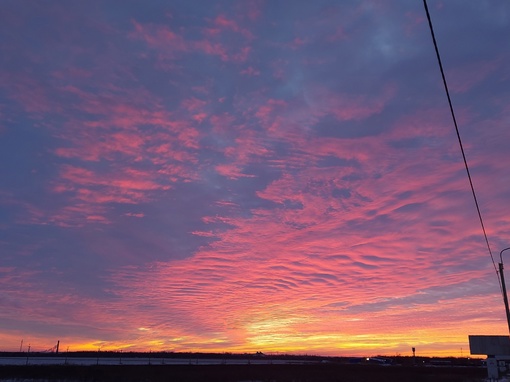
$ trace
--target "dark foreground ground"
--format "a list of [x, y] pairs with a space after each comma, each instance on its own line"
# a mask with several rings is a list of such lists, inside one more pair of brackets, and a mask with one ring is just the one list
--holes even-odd
[[481, 382], [486, 376], [486, 369], [479, 367], [459, 367], [445, 366], [437, 367], [415, 366], [350, 365], [340, 364], [309, 364], [307, 365], [103, 365], [95, 366], [59, 365], [0, 366], [0, 381], [22, 381], [111, 382], [115, 381], [138, 382], [158, 382], [162, 381], [193, 382], [203, 381], [212, 382], [268, 381], [275, 382], [324, 382], [328, 381], [347, 382], [402, 382], [406, 381], [421, 382]]

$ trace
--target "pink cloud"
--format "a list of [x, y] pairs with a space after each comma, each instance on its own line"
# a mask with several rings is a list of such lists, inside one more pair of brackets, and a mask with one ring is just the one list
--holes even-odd
[[298, 37], [297, 37], [290, 43], [290, 47], [293, 49], [298, 49], [307, 44], [308, 43], [307, 39]]
[[125, 203], [134, 203], [147, 199], [146, 192], [158, 190], [168, 190], [171, 186], [161, 184], [152, 180], [152, 174], [133, 169], [127, 168], [118, 173], [114, 172], [103, 174], [72, 166], [63, 166], [60, 176], [60, 181], [64, 183], [64, 187], [58, 184], [55, 190], [59, 190], [67, 191], [71, 189], [75, 191], [78, 199], [100, 203], [116, 202]]
[[[170, 263], [158, 263], [151, 267], [151, 288], [146, 287], [146, 272], [133, 269], [124, 269], [114, 274], [114, 280], [123, 286], [120, 296], [124, 306], [135, 306], [143, 300], [163, 309], [152, 309], [153, 322], [160, 322], [157, 333], [147, 334], [154, 339], [174, 333], [194, 333], [196, 342], [178, 341], [173, 343], [173, 349], [180, 351], [208, 348], [208, 343], [219, 341], [223, 350], [240, 351], [255, 346], [270, 351], [299, 352], [314, 346], [323, 351], [335, 344], [335, 355], [344, 345], [346, 354], [352, 355], [353, 349], [348, 347], [349, 342], [362, 346], [363, 340], [353, 339], [355, 334], [384, 332], [395, 338], [395, 350], [407, 344], [409, 333], [416, 321], [411, 318], [422, 312], [427, 317], [429, 332], [420, 335], [432, 337], [445, 326], [444, 315], [436, 312], [449, 310], [455, 302], [438, 301], [433, 292], [437, 277], [423, 278], [418, 286], [405, 263], [392, 256], [387, 257], [365, 256], [362, 252], [345, 255], [341, 248], [356, 237], [327, 238], [321, 230], [331, 229], [327, 225], [313, 227], [313, 236], [303, 231], [281, 231], [285, 226], [274, 224], [282, 216], [256, 213], [253, 218], [234, 220], [236, 234], [227, 231], [212, 250], [199, 252], [194, 258]], [[482, 315], [477, 304], [469, 313], [473, 318], [471, 325], [475, 328]], [[450, 346], [452, 339], [463, 341], [464, 332], [449, 337], [443, 344], [436, 339], [439, 348]], [[415, 303], [411, 312], [406, 302], [410, 296], [424, 295], [422, 303]], [[141, 312], [130, 317], [133, 326], [140, 325], [144, 318]], [[430, 275], [427, 264], [415, 259], [422, 275]], [[323, 346], [307, 342], [317, 336], [325, 336]], [[451, 288], [465, 281], [460, 278], [450, 278]], [[337, 326], [338, 318], [344, 322], [339, 334], [331, 328]], [[473, 296], [473, 302], [488, 304], [483, 297]], [[210, 232], [196, 232], [197, 235], [218, 236]], [[386, 338], [379, 344], [371, 344], [376, 348], [388, 343]], [[355, 311], [365, 305], [367, 310], [365, 314]], [[384, 269], [392, 265], [393, 272], [389, 274]], [[402, 248], [401, 256], [406, 256], [408, 248]], [[372, 325], [366, 327], [368, 316]]]
[[246, 75], [251, 77], [252, 76], [258, 76], [260, 75], [260, 71], [256, 69], [252, 68], [254, 67], [249, 66], [249, 67], [245, 69], [240, 72], [242, 75]]
[[[171, 62], [176, 59], [187, 53], [198, 52], [213, 56], [217, 56], [223, 61], [242, 62], [246, 61], [252, 48], [241, 42], [240, 46], [233, 46], [227, 47], [219, 37], [219, 29], [241, 34], [245, 41], [251, 40], [253, 37], [249, 31], [239, 27], [235, 21], [226, 18], [220, 15], [213, 22], [216, 28], [209, 28], [205, 27], [202, 31], [205, 38], [200, 40], [196, 39], [185, 40], [182, 36], [177, 34], [164, 25], [143, 25], [133, 20], [135, 30], [130, 37], [136, 39], [140, 39], [146, 42], [152, 48], [160, 53], [160, 57], [164, 62]], [[161, 64], [165, 67], [166, 63]]]
[[225, 134], [232, 131], [234, 129], [233, 125], [236, 120], [235, 117], [227, 113], [216, 115], [212, 115], [210, 118], [210, 122], [213, 127], [213, 132], [217, 134]]
[[253, 34], [248, 30], [240, 27], [237, 22], [231, 19], [228, 19], [226, 16], [222, 15], [218, 15], [214, 21], [214, 25], [221, 28], [234, 31], [235, 32], [242, 34], [245, 38], [249, 39], [253, 39]]
[[278, 59], [274, 61], [270, 64], [270, 65], [273, 71], [273, 77], [280, 80], [285, 79], [287, 74], [286, 70], [289, 64], [288, 60]]
[[237, 62], [243, 62], [247, 61], [252, 49], [250, 46], [244, 46], [240, 48], [237, 53], [232, 54], [232, 61]]
[[125, 216], [135, 217], [137, 218], [141, 218], [145, 216], [145, 214], [143, 213], [133, 213], [129, 212], [131, 213], [126, 213]]
[[227, 177], [231, 179], [236, 179], [244, 177], [255, 177], [254, 175], [246, 174], [242, 171], [242, 167], [238, 165], [234, 164], [223, 164], [215, 166], [215, 171], [216, 169], [217, 173], [223, 176]]
[[91, 221], [95, 223], [105, 223], [110, 222], [104, 216], [98, 215], [90, 215], [86, 217], [87, 222], [88, 221]]
[[186, 99], [181, 102], [181, 106], [185, 109], [190, 112], [193, 112], [198, 110], [202, 110], [207, 104], [207, 102], [196, 98], [188, 98], [190, 99]]
[[237, 163], [249, 163], [249, 158], [256, 157], [267, 157], [273, 150], [268, 149], [264, 143], [260, 141], [260, 137], [256, 134], [248, 131], [244, 135], [235, 140], [236, 146], [227, 147], [224, 152], [227, 157], [235, 157]]
[[[171, 182], [186, 181], [195, 178], [196, 151], [198, 147], [199, 133], [190, 123], [200, 123], [207, 118], [207, 114], [201, 111], [207, 104], [193, 97], [183, 102], [175, 112], [170, 112], [163, 109], [157, 99], [143, 91], [128, 91], [114, 96], [105, 91], [98, 96], [73, 86], [67, 86], [61, 89], [76, 99], [77, 109], [86, 114], [83, 120], [71, 114], [66, 130], [58, 133], [61, 139], [66, 142], [65, 146], [55, 149], [55, 155], [67, 159], [77, 159], [84, 162], [103, 162], [112, 163], [120, 158], [130, 161], [134, 166], [123, 166], [116, 168], [115, 172], [99, 165], [95, 166], [82, 165], [61, 167], [60, 179], [53, 182], [52, 188], [54, 192], [65, 193], [76, 200], [92, 204], [89, 209], [94, 210], [93, 204], [120, 203], [134, 204], [151, 199], [150, 193], [171, 189]], [[73, 209], [59, 215], [58, 222], [65, 217], [71, 219]], [[136, 169], [139, 164], [143, 171]], [[92, 222], [99, 219], [87, 219]], [[76, 224], [70, 220], [69, 224]], [[151, 133], [147, 134], [149, 128]]]
[[276, 113], [284, 109], [287, 105], [287, 101], [283, 100], [273, 99], [269, 99], [265, 104], [259, 107], [255, 114], [256, 117], [264, 121], [266, 121]]
[[329, 36], [328, 37], [328, 41], [333, 42], [341, 41], [346, 40], [349, 38], [344, 29], [340, 26], [338, 27], [337, 27], [335, 32]]
[[180, 36], [164, 26], [159, 26], [151, 24], [144, 25], [132, 19], [132, 22], [135, 30], [130, 37], [143, 39], [150, 47], [161, 50], [163, 52], [167, 55], [171, 56], [178, 53], [189, 51], [190, 48], [188, 43]]
[[43, 85], [40, 81], [28, 75], [24, 74], [10, 73], [8, 76], [6, 72], [0, 75], [0, 83], [3, 83], [5, 87], [9, 89], [9, 97], [15, 100], [23, 107], [26, 112], [36, 115], [40, 118], [42, 114], [54, 112], [61, 112], [62, 108], [60, 104], [54, 101], [50, 96], [49, 89]]
[[[79, 200], [69, 205], [47, 212], [39, 218], [38, 224], [51, 224], [62, 227], [81, 227], [89, 223], [111, 224], [112, 222], [107, 216], [109, 213], [109, 209], [103, 205], [95, 203], [88, 203], [87, 201]], [[97, 196], [93, 199], [96, 199], [102, 196]]]
[[264, 0], [249, 0], [242, 3], [242, 8], [240, 12], [241, 14], [246, 15], [247, 18], [252, 21], [259, 19], [262, 14], [263, 10], [263, 7], [265, 4]]
[[227, 48], [220, 43], [213, 42], [208, 40], [201, 40], [203, 41], [198, 41], [193, 44], [197, 50], [209, 55], [218, 56], [220, 57], [222, 61], [229, 61], [229, 56], [227, 52]]
[[198, 122], [198, 123], [202, 123], [207, 117], [208, 119], [208, 114], [204, 110], [207, 102], [200, 100], [196, 98], [189, 98], [181, 102], [181, 107], [186, 110], [191, 114], [192, 119]]
[[323, 116], [331, 113], [337, 119], [341, 121], [358, 120], [366, 118], [372, 115], [380, 113], [388, 100], [392, 98], [395, 93], [396, 88], [389, 86], [384, 91], [382, 95], [378, 97], [362, 96], [356, 96], [345, 94], [334, 93], [326, 89], [315, 88], [309, 92], [308, 103], [312, 112], [317, 116]]

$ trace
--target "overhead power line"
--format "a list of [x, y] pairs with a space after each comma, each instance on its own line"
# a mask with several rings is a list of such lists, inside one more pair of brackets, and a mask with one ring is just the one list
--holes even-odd
[[[466, 158], [457, 122], [452, 104], [450, 95], [438, 47], [429, 11], [427, 4], [427, 0], [423, 0], [431, 34], [443, 82], [449, 105], [450, 110], [455, 128], [464, 163], [473, 197], [485, 240], [496, 274], [498, 274], [498, 270], [493, 256], [484, 224], [481, 212], [475, 190]], [[501, 289], [501, 283], [498, 276], [498, 280], [500, 284]]]

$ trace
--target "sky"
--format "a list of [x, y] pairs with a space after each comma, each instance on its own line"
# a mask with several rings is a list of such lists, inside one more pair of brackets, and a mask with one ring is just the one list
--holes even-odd
[[503, 1], [429, 0], [428, 4], [464, 148], [495, 264], [484, 238], [449, 108], [422, 0], [332, 1], [273, 0], [213, 1], [60, 1], [2, 0], [0, 12], [0, 350], [20, 350], [21, 339], [35, 351], [49, 350], [60, 339], [61, 349], [94, 350], [316, 354], [338, 356], [387, 354], [416, 355], [469, 355], [468, 334], [509, 334], [496, 268], [501, 250], [510, 246], [510, 148], [510, 3]]

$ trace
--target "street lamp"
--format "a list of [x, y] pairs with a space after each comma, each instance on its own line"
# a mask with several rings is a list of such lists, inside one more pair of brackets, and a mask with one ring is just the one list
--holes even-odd
[[500, 273], [502, 287], [503, 297], [505, 305], [506, 314], [509, 331], [509, 335], [510, 333], [510, 312], [509, 305], [506, 288], [504, 277], [503, 268], [503, 264], [502, 253], [505, 251], [510, 249], [510, 247], [502, 250], [500, 253], [499, 273]]

